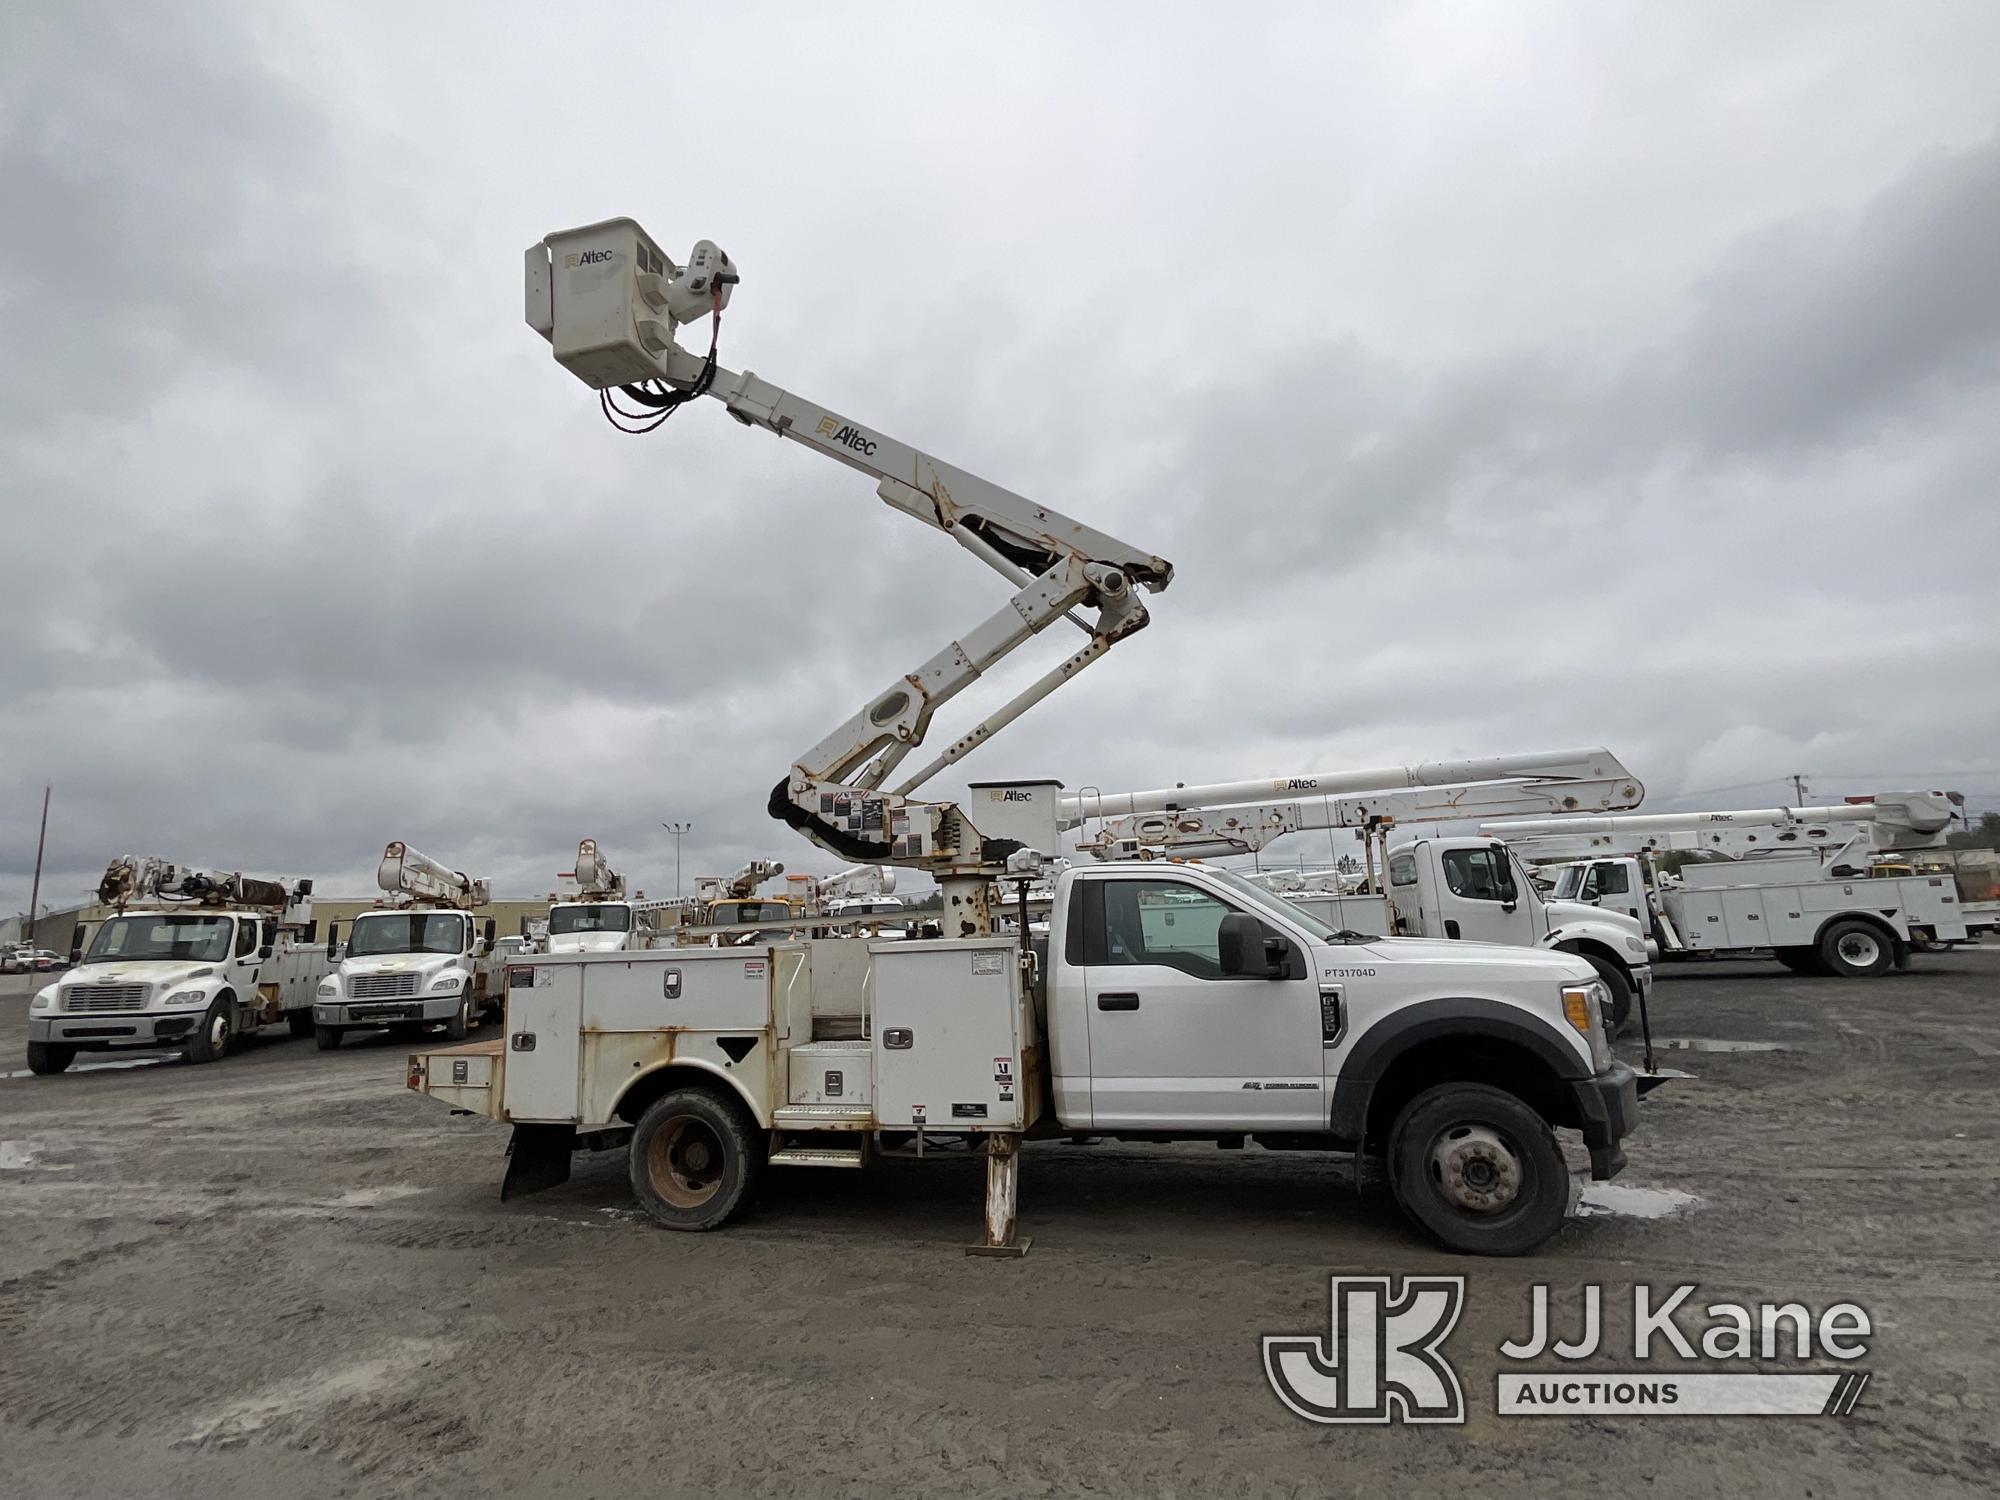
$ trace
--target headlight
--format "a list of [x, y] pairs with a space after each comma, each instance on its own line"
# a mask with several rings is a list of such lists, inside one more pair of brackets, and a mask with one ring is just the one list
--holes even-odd
[[317, 991], [319, 995], [332, 997], [339, 994], [339, 983], [336, 977], [330, 976], [320, 980]]
[[53, 987], [39, 992], [31, 999], [30, 1011], [43, 1011], [53, 1009], [56, 996], [56, 991]]
[[447, 991], [459, 989], [461, 982], [461, 977], [454, 974], [445, 974], [433, 981], [429, 987], [433, 991]]
[[184, 989], [165, 996], [159, 1003], [168, 1008], [183, 1007], [206, 1004], [207, 994], [201, 989]]
[[1642, 938], [1625, 937], [1622, 941], [1629, 952], [1638, 957], [1644, 958], [1647, 953], [1646, 943]]

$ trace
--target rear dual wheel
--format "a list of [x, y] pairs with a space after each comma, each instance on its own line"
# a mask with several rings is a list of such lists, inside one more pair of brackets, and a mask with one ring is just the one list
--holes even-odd
[[1870, 923], [1856, 920], [1845, 920], [1833, 924], [1820, 938], [1817, 956], [1826, 969], [1838, 976], [1855, 978], [1874, 977], [1887, 973], [1895, 964], [1894, 944], [1883, 931]]

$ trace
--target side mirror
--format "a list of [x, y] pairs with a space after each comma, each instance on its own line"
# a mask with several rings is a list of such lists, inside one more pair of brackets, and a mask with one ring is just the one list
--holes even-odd
[[78, 923], [72, 931], [69, 955], [69, 961], [72, 967], [79, 961], [83, 946], [85, 930], [82, 924]]
[[338, 935], [339, 927], [337, 922], [329, 922], [327, 932], [326, 954], [329, 961], [335, 961], [338, 957]]
[[1242, 913], [1229, 913], [1220, 920], [1217, 933], [1218, 957], [1222, 973], [1229, 977], [1283, 978], [1290, 947], [1283, 938], [1267, 937], [1262, 923], [1255, 917]]
[[258, 951], [259, 961], [268, 960], [273, 956], [274, 949], [274, 945], [267, 943], [260, 945]]
[[483, 939], [486, 950], [490, 951], [494, 943], [497, 929], [495, 919], [487, 918], [483, 926]]

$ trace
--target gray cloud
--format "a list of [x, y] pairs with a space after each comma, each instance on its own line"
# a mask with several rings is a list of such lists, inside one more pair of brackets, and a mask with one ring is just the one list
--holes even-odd
[[[998, 606], [1006, 590], [958, 550], [885, 511], [862, 479], [698, 409], [646, 441], [615, 436], [518, 319], [518, 250], [550, 225], [633, 211], [671, 244], [715, 234], [749, 276], [724, 325], [724, 357], [1176, 560], [1181, 572], [1146, 631], [966, 765], [962, 775], [1047, 774], [1112, 788], [1606, 741], [1663, 800], [1808, 771], [1833, 796], [1886, 769], [1933, 774], [1998, 799], [2000, 633], [1991, 591], [2000, 353], [2000, 125], [1980, 57], [2000, 23], [1953, 9], [1828, 7], [1808, 20], [1688, 15], [1646, 38], [1556, 11], [1565, 46], [1520, 53], [1458, 14], [1268, 12], [1195, 54], [1167, 21], [912, 11], [859, 27], [796, 11], [783, 29], [721, 16], [689, 61], [666, 18], [626, 17], [629, 46], [609, 50], [531, 7], [498, 26], [452, 10], [70, 7], [9, 17], [0, 66], [0, 192], [28, 231], [0, 241], [0, 490], [10, 559], [10, 641], [0, 663], [0, 903], [24, 904], [40, 785], [58, 785], [47, 895], [74, 897], [113, 851], [135, 847], [362, 886], [383, 841], [398, 836], [532, 892], [591, 834], [646, 885], [670, 879], [664, 819], [691, 818], [690, 873], [764, 854], [830, 865], [761, 812], [770, 783], [854, 704]], [[940, 739], [1036, 669], [1021, 666], [939, 721]], [[922, 104], [854, 80], [924, 76]]]

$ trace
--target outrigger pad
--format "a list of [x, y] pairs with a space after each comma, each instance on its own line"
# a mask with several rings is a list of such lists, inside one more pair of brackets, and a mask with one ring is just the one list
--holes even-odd
[[1652, 1090], [1672, 1081], [1691, 1078], [1696, 1076], [1681, 1070], [1669, 1069], [1659, 1069], [1649, 1072], [1638, 1072], [1636, 1080], [1637, 1092], [1641, 1099], [1645, 1098]]
[[501, 1198], [503, 1202], [560, 1185], [569, 1179], [576, 1135], [575, 1125], [567, 1124], [515, 1124], [508, 1152], [508, 1165], [503, 1179]]

